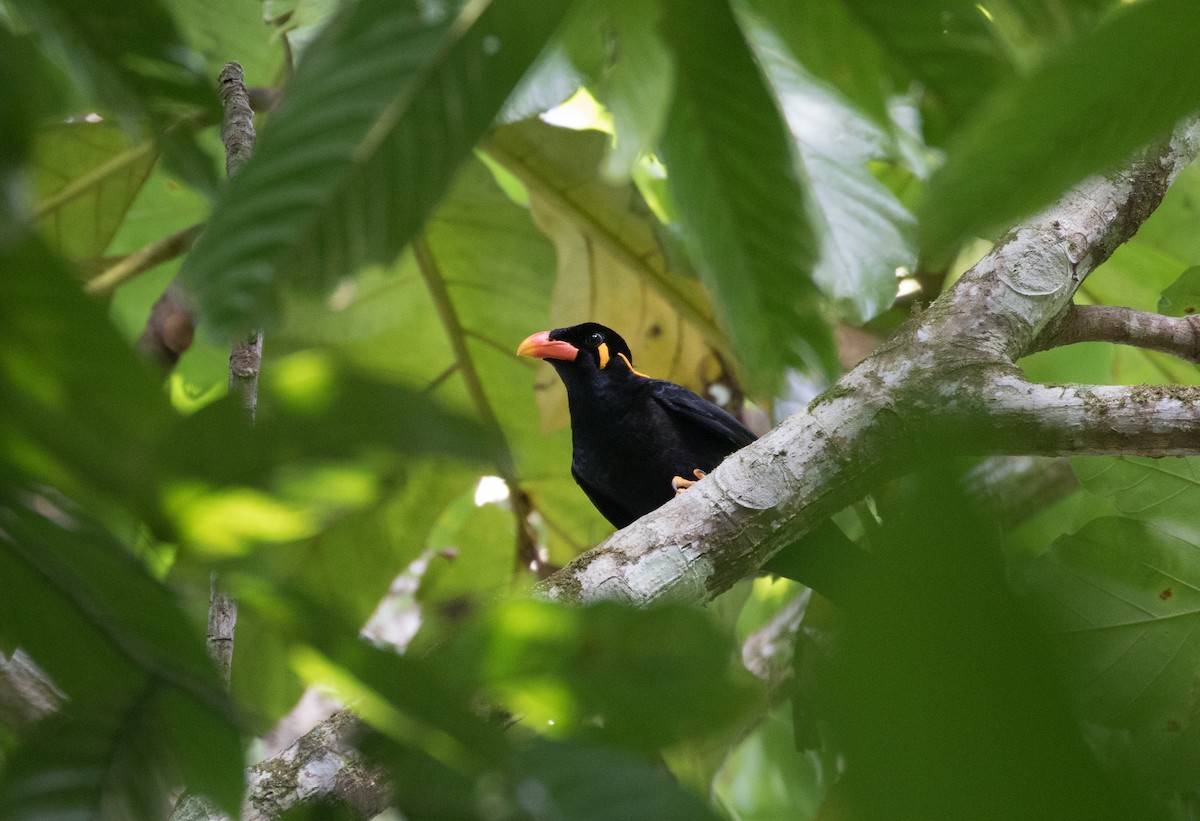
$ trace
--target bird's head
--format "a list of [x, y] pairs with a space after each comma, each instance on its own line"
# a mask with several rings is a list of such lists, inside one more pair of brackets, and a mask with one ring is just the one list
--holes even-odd
[[548, 360], [564, 378], [568, 380], [568, 374], [581, 372], [592, 373], [622, 371], [636, 373], [633, 369], [631, 350], [621, 336], [608, 327], [592, 322], [536, 333], [526, 338], [517, 349], [518, 355]]

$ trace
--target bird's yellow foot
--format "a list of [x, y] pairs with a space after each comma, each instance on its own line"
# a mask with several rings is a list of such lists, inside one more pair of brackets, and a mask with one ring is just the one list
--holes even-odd
[[697, 478], [693, 480], [686, 479], [680, 476], [676, 476], [672, 478], [671, 482], [677, 496], [703, 478], [707, 475], [703, 470], [695, 469], [692, 474]]

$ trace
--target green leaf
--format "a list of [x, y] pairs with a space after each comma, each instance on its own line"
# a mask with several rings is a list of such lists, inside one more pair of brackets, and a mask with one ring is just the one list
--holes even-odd
[[789, 709], [785, 706], [771, 711], [730, 754], [714, 782], [714, 791], [735, 818], [816, 818], [823, 795], [836, 777], [836, 762], [823, 759], [814, 752], [798, 753]]
[[[666, 231], [631, 185], [606, 182], [600, 172], [609, 136], [599, 132], [558, 128], [535, 120], [499, 128], [485, 143], [486, 152], [526, 185], [535, 224], [556, 244], [557, 271], [549, 314], [550, 326], [564, 326], [588, 319], [616, 328], [630, 345], [638, 369], [657, 378], [673, 380], [702, 394], [723, 369], [718, 353], [726, 353], [729, 343], [712, 318], [712, 309], [700, 284], [690, 275]], [[565, 389], [551, 368], [539, 368], [536, 395], [545, 429], [554, 429], [568, 424]]]
[[59, 254], [77, 261], [89, 261], [101, 256], [120, 227], [131, 205], [151, 171], [156, 159], [153, 144], [131, 145], [126, 134], [114, 124], [107, 122], [75, 122], [55, 125], [41, 130], [35, 140], [31, 160], [37, 201], [36, 210], [39, 232]]
[[208, 0], [201, 2], [186, 0], [163, 0], [172, 13], [189, 45], [205, 58], [205, 73], [213, 83], [226, 62], [237, 61], [242, 65], [248, 86], [277, 86], [282, 84], [281, 72], [283, 61], [282, 40], [267, 23], [262, 2], [243, 2], [239, 0]]
[[890, 66], [891, 58], [880, 41], [853, 16], [845, 0], [796, 0], [790, 3], [779, 3], [772, 0], [747, 0], [744, 7], [766, 24], [790, 50], [805, 69], [836, 88], [861, 111], [882, 128], [889, 122], [888, 97], [904, 87], [902, 80]]
[[1191, 0], [1152, 0], [1124, 6], [1093, 32], [1050, 56], [1027, 80], [1005, 89], [987, 102], [954, 141], [945, 166], [932, 180], [921, 221], [921, 245], [932, 251], [942, 251], [964, 236], [1001, 227], [1043, 205], [1087, 175], [1111, 169], [1148, 141], [1164, 136], [1180, 119], [1200, 106], [1200, 64], [1192, 58], [1192, 33], [1200, 29], [1200, 6]]
[[209, 226], [184, 265], [182, 275], [207, 320], [224, 333], [273, 319], [289, 284], [322, 287], [370, 262], [389, 263], [407, 244], [447, 188], [458, 167], [552, 33], [565, 4], [519, 0], [501, 3], [469, 2], [458, 15], [429, 25], [407, 4], [366, 0], [347, 6], [309, 50], [271, 124], [221, 200]]
[[817, 218], [815, 222], [822, 253], [812, 277], [833, 304], [838, 315], [853, 324], [862, 324], [888, 309], [896, 297], [898, 283], [897, 268], [916, 268], [916, 253], [913, 243], [915, 219], [871, 173], [866, 163], [885, 157], [889, 137], [848, 105], [834, 90], [816, 80], [792, 59], [776, 36], [760, 21], [748, 15], [745, 25], [757, 56], [778, 95], [808, 175]]
[[735, 722], [754, 701], [755, 689], [731, 667], [728, 639], [719, 635], [704, 613], [679, 606], [643, 611], [608, 603], [579, 608], [528, 600], [512, 600], [496, 608], [467, 642], [486, 688], [496, 700], [548, 736], [568, 734], [650, 751], [682, 740], [702, 738]]
[[86, 298], [61, 262], [31, 238], [15, 246], [0, 246], [0, 393], [7, 398], [0, 408], [0, 459], [7, 459], [73, 495], [85, 490], [118, 498], [128, 508], [154, 517], [156, 447], [174, 424], [174, 416], [153, 377], [118, 336], [94, 302]]
[[229, 399], [185, 418], [174, 413], [149, 371], [140, 363], [93, 303], [84, 296], [60, 263], [33, 240], [0, 252], [0, 393], [12, 398], [0, 406], [0, 456], [68, 492], [106, 497], [161, 529], [166, 526], [162, 506], [169, 501], [178, 513], [180, 495], [190, 497], [214, 484], [267, 488], [284, 467], [387, 453], [390, 460], [432, 452], [454, 452], [463, 456], [487, 456], [494, 444], [474, 423], [446, 410], [429, 396], [378, 381], [327, 356], [309, 354], [276, 361], [262, 378], [261, 426], [251, 430], [242, 409]]
[[925, 105], [940, 130], [959, 120], [979, 102], [993, 85], [1012, 74], [1011, 68], [981, 6], [972, 0], [911, 0], [902, 4], [886, 0], [840, 0], [893, 57], [932, 92], [933, 98]]
[[1190, 529], [1193, 541], [1200, 542], [1200, 457], [1153, 459], [1129, 456], [1120, 458], [1100, 457], [1077, 457], [1072, 460], [1072, 466], [1081, 484], [1088, 492], [1108, 499], [1118, 511], [1126, 516], [1170, 527]]
[[0, 814], [12, 821], [54, 821], [65, 818], [148, 819], [167, 817], [180, 783], [188, 783], [193, 792], [207, 796], [226, 812], [236, 813], [241, 804], [243, 772], [241, 747], [237, 732], [227, 725], [215, 723], [207, 711], [175, 692], [152, 686], [131, 694], [127, 700], [107, 704], [90, 701], [70, 706], [37, 726], [8, 760], [0, 784]]
[[778, 383], [785, 367], [797, 365], [832, 373], [836, 370], [829, 330], [820, 317], [812, 272], [818, 249], [805, 213], [807, 195], [797, 159], [779, 108], [729, 7], [723, 2], [696, 4], [670, 0], [664, 6], [663, 34], [674, 54], [677, 67], [676, 93], [661, 147], [668, 170], [668, 184], [687, 241], [722, 312], [725, 324], [754, 387], [765, 392]]
[[1169, 316], [1182, 316], [1191, 315], [1200, 310], [1200, 266], [1190, 266], [1173, 283], [1163, 290], [1157, 306], [1159, 312]]
[[519, 754], [514, 774], [516, 802], [521, 809], [535, 817], [563, 818], [573, 821], [657, 821], [664, 819], [684, 821], [714, 821], [717, 817], [700, 797], [687, 792], [646, 761], [625, 751], [575, 742], [554, 742], [538, 740], [527, 745]]
[[194, 141], [197, 118], [220, 119], [214, 78], [206, 78], [198, 68], [195, 56], [185, 45], [170, 15], [157, 0], [132, 0], [118, 4], [97, 5], [89, 0], [12, 0], [22, 19], [38, 33], [50, 54], [70, 72], [75, 85], [126, 123], [148, 120], [173, 171], [204, 190], [215, 189], [215, 167]]
[[588, 79], [588, 87], [605, 106], [613, 118], [615, 143], [607, 153], [604, 166], [605, 176], [615, 181], [628, 180], [639, 157], [653, 149], [663, 129], [674, 83], [674, 65], [670, 54], [656, 31], [661, 13], [660, 5], [636, 0], [590, 0], [577, 5], [562, 37], [573, 63]]
[[[239, 807], [242, 789], [241, 743], [231, 720], [232, 710], [200, 637], [194, 633], [172, 595], [86, 514], [65, 499], [19, 480], [4, 483], [7, 490], [0, 499], [0, 573], [9, 586], [0, 604], [0, 634], [21, 645], [71, 698], [61, 716], [23, 747], [0, 790], [0, 805], [16, 806], [36, 818], [50, 804], [65, 814], [64, 800], [73, 808], [126, 801], [136, 808], [164, 798], [180, 776], [230, 812]], [[79, 771], [69, 777], [55, 774], [64, 767]]]
[[1147, 522], [1111, 517], [1091, 521], [1077, 533], [1059, 538], [1052, 549], [1029, 567], [1026, 579], [1046, 613], [1071, 692], [1084, 719], [1127, 734], [1115, 743], [1120, 750], [1112, 764], [1133, 767], [1150, 788], [1191, 788], [1194, 782], [1191, 776], [1200, 760], [1200, 714], [1194, 684], [1200, 665], [1200, 543], [1194, 538], [1184, 541]]

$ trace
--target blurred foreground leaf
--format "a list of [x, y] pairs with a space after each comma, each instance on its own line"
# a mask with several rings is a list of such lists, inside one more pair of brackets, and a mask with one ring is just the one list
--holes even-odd
[[181, 780], [231, 813], [240, 805], [243, 778], [240, 735], [232, 723], [233, 711], [199, 636], [194, 633], [173, 597], [85, 513], [57, 495], [5, 475], [0, 503], [0, 576], [6, 580], [5, 595], [0, 598], [0, 636], [23, 647], [68, 695], [68, 704], [23, 742], [0, 781], [0, 815], [6, 818], [92, 817], [115, 818], [155, 817], [150, 808], [163, 805]]
[[932, 179], [920, 226], [922, 247], [931, 251], [943, 251], [964, 236], [1003, 227], [1048, 202], [1087, 175], [1110, 170], [1147, 142], [1165, 136], [1180, 119], [1200, 107], [1200, 63], [1192, 55], [1192, 34], [1200, 28], [1200, 5], [1191, 0], [1149, 0], [1123, 6], [1092, 33], [1050, 56], [1028, 79], [1005, 89], [985, 103], [965, 129], [955, 137], [945, 167]]
[[1094, 820], [1126, 817], [1111, 779], [1105, 778], [1086, 747], [1042, 639], [1007, 592], [999, 551], [984, 518], [973, 512], [951, 481], [922, 476], [919, 488], [889, 520], [872, 563], [846, 606], [846, 632], [831, 675], [822, 676], [822, 700], [846, 759], [846, 771], [837, 789], [856, 818], [932, 819], [936, 818]]
[[1200, 539], [1180, 539], [1149, 523], [1108, 516], [1090, 521], [1077, 533], [1060, 537], [1049, 551], [1031, 565], [1026, 578], [1047, 616], [1068, 684], [1082, 717], [1112, 733], [1098, 744], [1114, 770], [1128, 769], [1126, 776], [1146, 789], [1194, 790], [1193, 772], [1200, 763], [1200, 730], [1195, 680], [1200, 668]]

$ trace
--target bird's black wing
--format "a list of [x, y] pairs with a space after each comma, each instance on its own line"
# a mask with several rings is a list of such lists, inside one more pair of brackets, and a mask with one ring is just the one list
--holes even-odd
[[622, 505], [612, 499], [582, 477], [573, 465], [571, 471], [573, 477], [577, 483], [600, 513], [612, 524], [619, 529], [623, 528], [634, 521], [638, 516], [632, 514]]
[[679, 385], [663, 380], [651, 380], [650, 392], [655, 399], [670, 411], [681, 415], [696, 423], [707, 431], [728, 441], [733, 449], [738, 449], [753, 442], [757, 437], [732, 415], [720, 407]]

